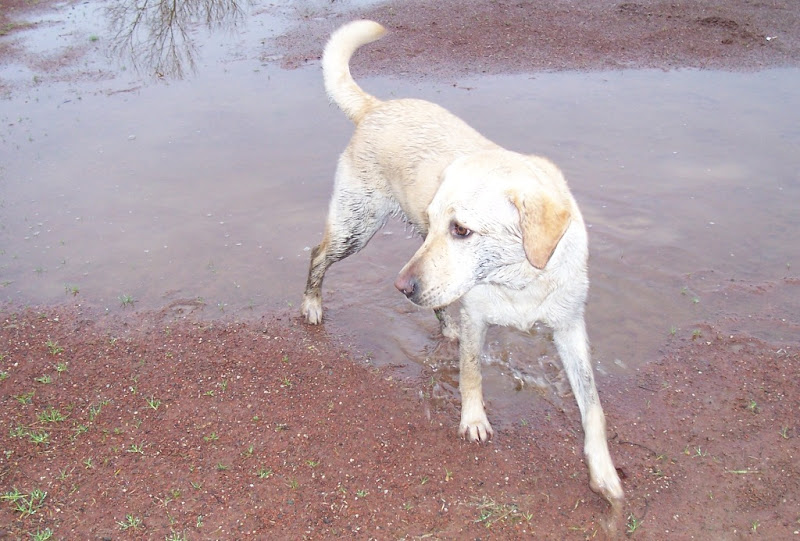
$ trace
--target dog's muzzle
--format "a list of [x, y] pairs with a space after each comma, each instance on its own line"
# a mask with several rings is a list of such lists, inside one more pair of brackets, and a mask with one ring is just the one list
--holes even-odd
[[418, 299], [420, 288], [419, 280], [416, 276], [400, 274], [396, 280], [394, 286], [401, 292], [411, 301], [418, 304]]

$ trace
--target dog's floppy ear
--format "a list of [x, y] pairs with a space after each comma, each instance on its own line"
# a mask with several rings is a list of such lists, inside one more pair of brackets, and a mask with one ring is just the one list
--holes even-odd
[[510, 199], [517, 209], [520, 217], [520, 225], [522, 233], [523, 247], [528, 261], [537, 269], [543, 269], [549, 260], [571, 221], [571, 215], [568, 204], [565, 200], [542, 193], [523, 193], [514, 191], [509, 194]]

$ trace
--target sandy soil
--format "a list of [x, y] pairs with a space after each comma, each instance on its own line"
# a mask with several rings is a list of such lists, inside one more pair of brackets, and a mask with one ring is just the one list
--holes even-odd
[[[537, 417], [512, 419], [489, 445], [466, 444], [457, 438], [458, 402], [431, 373], [419, 380], [402, 379], [390, 369], [377, 370], [338, 338], [302, 324], [295, 313], [264, 314], [261, 321], [244, 323], [201, 317], [203, 307], [188, 301], [172, 303], [156, 313], [131, 310], [127, 317], [104, 316], [81, 305], [29, 309], [7, 304], [0, 313], [0, 538], [21, 539], [51, 531], [57, 539], [429, 538], [434, 539], [592, 539], [630, 536], [645, 539], [734, 539], [750, 536], [784, 540], [800, 534], [800, 462], [798, 458], [800, 391], [797, 346], [776, 346], [719, 331], [711, 321], [665, 342], [663, 354], [630, 377], [600, 378], [599, 387], [608, 418], [610, 446], [628, 495], [622, 518], [610, 525], [608, 505], [588, 488], [578, 413], [571, 399], [545, 399]], [[798, 64], [798, 13], [792, 2], [591, 3], [591, 9], [557, 1], [544, 10], [538, 3], [475, 2], [456, 10], [452, 1], [435, 4], [402, 2], [356, 14], [381, 19], [394, 31], [392, 41], [361, 53], [358, 69], [414, 75], [577, 68], [707, 66], [742, 69]], [[287, 66], [316, 60], [328, 30], [346, 19], [339, 15], [305, 20], [302, 31], [282, 38]]]

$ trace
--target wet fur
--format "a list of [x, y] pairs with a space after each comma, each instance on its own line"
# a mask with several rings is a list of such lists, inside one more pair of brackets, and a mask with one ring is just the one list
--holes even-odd
[[322, 61], [325, 86], [330, 97], [355, 124], [354, 135], [339, 158], [324, 236], [313, 252], [301, 311], [310, 324], [320, 324], [323, 316], [321, 289], [326, 270], [332, 264], [362, 249], [391, 215], [400, 214], [425, 237], [424, 243], [399, 274], [395, 285], [414, 303], [437, 310], [444, 334], [459, 339], [461, 410], [460, 434], [471, 441], [487, 441], [494, 434], [484, 409], [481, 381], [480, 358], [487, 327], [495, 324], [529, 330], [537, 320], [553, 327], [555, 342], [580, 410], [585, 437], [584, 449], [592, 488], [618, 507], [624, 495], [608, 450], [604, 415], [594, 381], [584, 320], [584, 307], [588, 289], [586, 228], [577, 205], [558, 167], [543, 158], [518, 154], [499, 147], [440, 106], [423, 100], [405, 99], [382, 101], [364, 92], [350, 76], [349, 60], [356, 48], [380, 38], [386, 30], [372, 21], [356, 21], [337, 29], [326, 46]]

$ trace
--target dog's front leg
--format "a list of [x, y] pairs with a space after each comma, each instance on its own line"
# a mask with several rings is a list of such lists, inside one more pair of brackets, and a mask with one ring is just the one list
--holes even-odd
[[591, 489], [603, 495], [615, 508], [620, 505], [624, 497], [620, 481], [609, 452], [606, 436], [606, 427], [605, 418], [596, 388], [590, 358], [584, 319], [581, 317], [565, 328], [555, 328], [554, 339], [580, 410], [585, 438], [584, 451], [589, 471]]
[[462, 307], [461, 312], [459, 353], [460, 361], [460, 367], [459, 386], [462, 400], [461, 411], [461, 418], [459, 432], [462, 437], [470, 441], [488, 441], [494, 433], [485, 412], [482, 391], [481, 360], [482, 348], [487, 327], [484, 321], [474, 319], [469, 315], [466, 309]]

